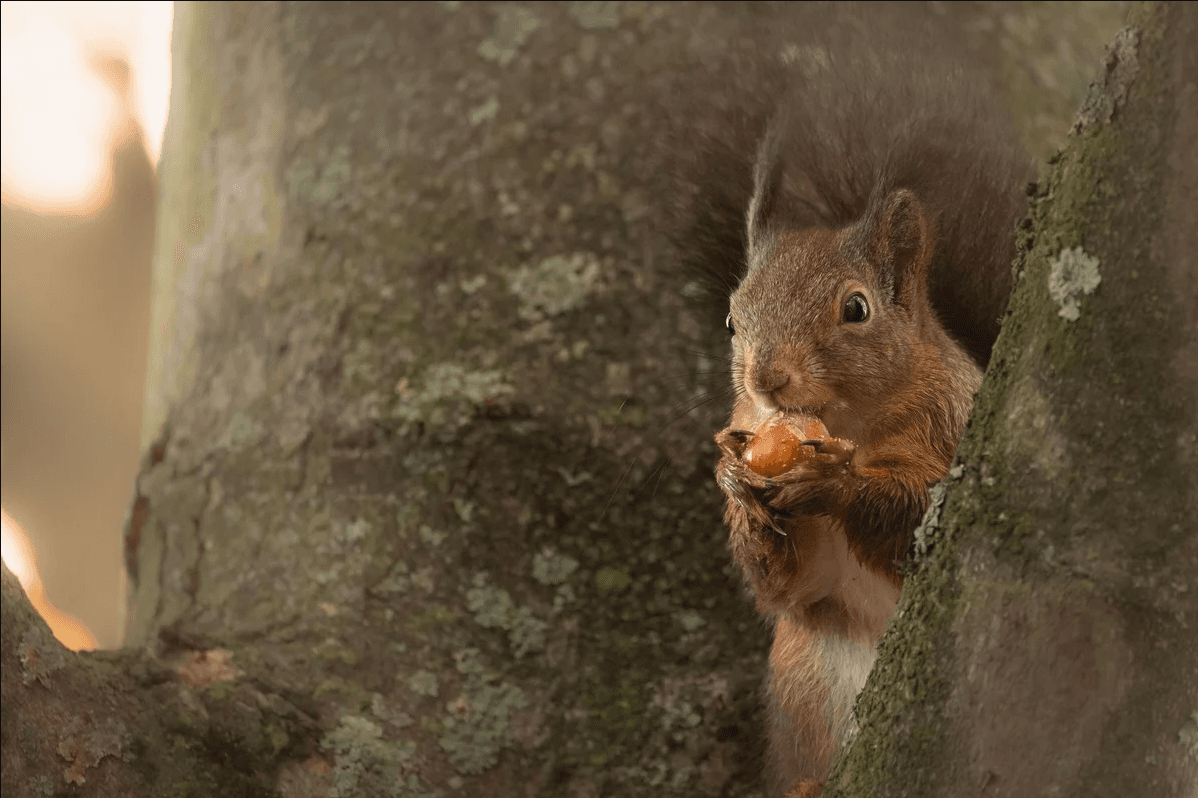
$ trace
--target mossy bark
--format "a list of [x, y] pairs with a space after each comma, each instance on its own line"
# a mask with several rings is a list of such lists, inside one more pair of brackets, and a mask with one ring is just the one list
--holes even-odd
[[1114, 43], [1066, 146], [1035, 193], [1030, 218], [1022, 228], [1016, 292], [936, 521], [922, 531], [932, 553], [907, 585], [877, 668], [860, 700], [861, 735], [835, 771], [827, 796], [1052, 795], [1193, 796], [1198, 788], [1198, 598], [1193, 586], [1198, 567], [1198, 401], [1197, 160], [1198, 12], [1181, 3], [1139, 5]]
[[760, 795], [759, 688], [768, 638], [726, 553], [710, 434], [723, 420], [681, 411], [725, 375], [703, 353], [722, 353], [721, 326], [702, 323], [685, 296], [693, 290], [671, 264], [661, 213], [670, 201], [661, 142], [680, 139], [709, 98], [677, 95], [677, 87], [740, 56], [761, 56], [760, 33], [791, 5], [588, 3], [548, 5], [179, 4], [171, 116], [163, 155], [145, 456], [125, 541], [133, 586], [127, 650], [81, 657], [58, 650], [7, 580], [4, 595], [4, 793], [17, 794], [255, 796]]

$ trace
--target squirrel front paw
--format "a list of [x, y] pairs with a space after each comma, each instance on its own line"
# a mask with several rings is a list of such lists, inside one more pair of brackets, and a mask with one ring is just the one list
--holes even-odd
[[739, 457], [725, 454], [716, 466], [716, 481], [727, 498], [726, 520], [733, 535], [760, 535], [770, 532], [785, 536], [776, 514], [765, 504], [765, 493], [768, 488], [768, 479], [758, 476], [747, 470]]
[[764, 425], [755, 432], [729, 428], [717, 433], [715, 440], [723, 455], [716, 467], [717, 482], [727, 497], [726, 519], [738, 559], [759, 559], [768, 555], [801, 517], [821, 514], [821, 500], [847, 471], [856, 446], [848, 440], [811, 436], [826, 431], [816, 420], [817, 427], [798, 421], [782, 419]]
[[837, 485], [849, 466], [855, 447], [851, 442], [837, 439], [796, 438], [793, 448], [776, 454], [788, 465], [785, 471], [766, 477], [753, 467], [766, 463], [765, 470], [776, 471], [776, 458], [754, 458], [755, 434], [742, 430], [726, 429], [715, 437], [722, 454], [716, 468], [717, 481], [727, 497], [725, 516], [731, 552], [752, 584], [760, 610], [775, 612], [822, 585], [805, 578], [805, 564], [809, 564], [828, 524], [821, 507], [834, 504]]
[[849, 440], [828, 438], [803, 442], [802, 455], [794, 467], [772, 479], [765, 493], [767, 503], [778, 510], [794, 515], [818, 515], [843, 504], [839, 495], [850, 477], [852, 460], [857, 446]]
[[818, 499], [835, 483], [847, 475], [856, 447], [851, 441], [830, 437], [818, 420], [782, 418], [766, 424], [754, 432], [729, 428], [717, 433], [715, 440], [723, 455], [716, 468], [717, 481], [731, 503], [741, 507], [754, 521], [784, 535], [778, 518], [808, 514], [818, 514], [820, 510]]

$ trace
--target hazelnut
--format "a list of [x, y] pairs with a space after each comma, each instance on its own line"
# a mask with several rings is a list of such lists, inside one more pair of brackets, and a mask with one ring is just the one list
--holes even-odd
[[803, 455], [802, 442], [817, 439], [831, 439], [828, 431], [819, 419], [808, 416], [774, 416], [762, 424], [755, 432], [744, 455], [744, 461], [754, 473], [766, 477], [776, 477], [794, 468]]

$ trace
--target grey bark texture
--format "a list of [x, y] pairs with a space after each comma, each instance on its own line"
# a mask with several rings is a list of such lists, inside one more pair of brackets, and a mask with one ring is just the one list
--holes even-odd
[[[677, 88], [759, 48], [757, 36], [787, 6], [579, 3], [560, 5], [261, 5], [178, 6], [171, 115], [162, 165], [145, 456], [125, 541], [133, 589], [127, 649], [78, 657], [60, 649], [4, 574], [2, 779], [5, 795], [174, 796], [742, 796], [762, 793], [758, 696], [768, 638], [729, 561], [712, 474], [714, 420], [682, 412], [695, 395], [724, 380], [719, 327], [698, 317], [665, 245], [662, 141], [684, 141], [693, 98]], [[1157, 756], [1163, 795], [1193, 773], [1194, 709], [1193, 538], [1194, 486], [1194, 263], [1180, 223], [1193, 215], [1193, 88], [1179, 77], [1186, 10], [1153, 7], [1134, 45], [1139, 70], [1100, 95], [1037, 205], [1023, 266], [1025, 295], [1048, 255], [1081, 265], [1098, 256], [1102, 282], [1067, 325], [1044, 289], [1018, 303], [955, 486], [864, 710], [863, 733], [839, 775], [858, 794], [985, 794], [1028, 783], [1002, 755], [1045, 710], [1048, 728], [1075, 722], [1066, 753], [1036, 765], [1044, 784], [1100, 783]], [[1042, 125], [1030, 92], [1011, 79], [1012, 104]], [[1058, 706], [1043, 700], [1065, 672], [1070, 689]], [[993, 29], [954, 23], [993, 48]], [[1066, 164], [1090, 186], [1069, 190]]]

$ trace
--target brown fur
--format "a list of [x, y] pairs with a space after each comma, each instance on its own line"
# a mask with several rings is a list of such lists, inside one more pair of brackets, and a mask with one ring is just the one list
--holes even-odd
[[[769, 682], [771, 756], [779, 785], [811, 791], [826, 775], [831, 756], [850, 728], [847, 709], [831, 701], [829, 684], [845, 677], [828, 670], [843, 666], [820, 659], [820, 641], [842, 640], [872, 648], [883, 632], [901, 587], [898, 564], [910, 546], [912, 533], [928, 504], [928, 488], [946, 473], [980, 381], [980, 370], [938, 324], [927, 298], [927, 268], [931, 258], [933, 227], [914, 194], [900, 189], [878, 206], [875, 217], [838, 231], [816, 229], [779, 235], [733, 297], [735, 379], [740, 395], [729, 429], [716, 438], [724, 454], [716, 473], [728, 499], [726, 514], [732, 552], [753, 585], [760, 612], [777, 619]], [[734, 431], [753, 428], [761, 416], [780, 410], [817, 414], [835, 437], [789, 472], [771, 479], [756, 474], [742, 461], [746, 436]], [[845, 324], [839, 318], [845, 295], [859, 292], [869, 300], [871, 316], [865, 324]]]
[[[901, 589], [900, 565], [929, 501], [929, 487], [946, 475], [965, 424], [1009, 292], [1014, 226], [1024, 207], [1021, 191], [1031, 166], [978, 81], [948, 70], [944, 75], [884, 53], [866, 62], [827, 54], [827, 67], [795, 78], [761, 135], [754, 167], [754, 191], [746, 203], [745, 268], [730, 299], [736, 404], [729, 427], [718, 435], [717, 481], [726, 495], [731, 550], [754, 589], [759, 611], [776, 622], [766, 694], [774, 787], [788, 796], [818, 795], [834, 752], [853, 732], [852, 706]], [[815, 445], [793, 470], [771, 479], [756, 474], [742, 461], [749, 431], [776, 411], [818, 416], [834, 439]], [[864, 320], [844, 318], [845, 302], [860, 293], [870, 310]]]

